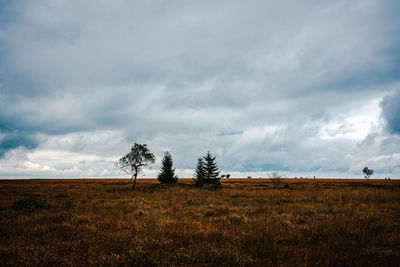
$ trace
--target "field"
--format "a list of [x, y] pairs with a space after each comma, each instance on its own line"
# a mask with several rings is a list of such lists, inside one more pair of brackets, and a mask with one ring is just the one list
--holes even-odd
[[[170, 186], [161, 185], [155, 180], [138, 180], [137, 188], [133, 192], [127, 180], [0, 180], [0, 266], [13, 265], [79, 265], [192, 266], [230, 266], [234, 265], [249, 266], [400, 266], [400, 181], [390, 180], [350, 180], [284, 179], [278, 189], [273, 189], [270, 179], [225, 179], [221, 190], [200, 189], [193, 187], [190, 179], [180, 179], [178, 184]], [[17, 201], [25, 198], [36, 199], [33, 204], [26, 201]]]

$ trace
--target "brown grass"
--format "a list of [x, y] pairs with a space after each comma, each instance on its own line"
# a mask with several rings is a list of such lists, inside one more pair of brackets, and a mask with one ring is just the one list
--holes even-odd
[[[342, 265], [369, 266], [398, 266], [400, 255], [400, 181], [352, 180], [283, 179], [280, 189], [274, 190], [270, 179], [237, 179], [223, 180], [223, 189], [214, 191], [192, 187], [190, 179], [180, 179], [177, 185], [167, 186], [161, 185], [155, 180], [139, 180], [136, 191], [132, 192], [127, 180], [48, 180], [0, 181], [0, 265], [128, 265], [147, 266], [164, 265], [186, 266], [222, 265], [279, 266], [338, 266]], [[24, 198], [34, 198], [43, 200], [50, 204], [51, 208], [28, 211], [12, 209], [14, 201]]]

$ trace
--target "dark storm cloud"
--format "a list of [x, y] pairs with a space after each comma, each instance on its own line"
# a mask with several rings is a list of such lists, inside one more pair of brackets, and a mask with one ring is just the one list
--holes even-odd
[[[20, 124], [21, 122], [18, 117], [14, 118], [8, 118], [4, 116], [5, 111], [0, 114], [0, 159], [4, 156], [6, 152], [12, 149], [23, 147], [28, 149], [32, 149], [36, 148], [39, 142], [25, 126]], [[33, 131], [37, 131], [36, 126]], [[3, 104], [2, 107], [6, 107]]]
[[387, 128], [391, 133], [400, 135], [400, 91], [399, 89], [396, 93], [386, 96], [381, 103], [382, 111], [382, 117], [385, 119]]
[[13, 132], [8, 132], [4, 133], [0, 132], [0, 158], [2, 158], [6, 152], [12, 149], [23, 147], [27, 149], [33, 149], [37, 147], [39, 143], [37, 139], [29, 134], [24, 132], [15, 131]]

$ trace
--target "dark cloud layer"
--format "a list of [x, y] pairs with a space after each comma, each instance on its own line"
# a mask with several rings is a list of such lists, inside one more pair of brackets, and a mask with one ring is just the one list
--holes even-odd
[[392, 94], [385, 97], [381, 103], [382, 111], [382, 117], [385, 119], [387, 128], [391, 133], [400, 135], [400, 90], [396, 91], [398, 92]]
[[39, 143], [37, 139], [33, 137], [26, 133], [22, 132], [15, 131], [13, 132], [7, 132], [1, 136], [0, 143], [0, 159], [4, 156], [6, 152], [12, 149], [23, 147], [27, 149], [33, 149], [37, 147]]

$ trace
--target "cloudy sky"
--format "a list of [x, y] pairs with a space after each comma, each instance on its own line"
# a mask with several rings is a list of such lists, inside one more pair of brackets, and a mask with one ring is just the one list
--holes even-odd
[[216, 155], [220, 169], [235, 176], [264, 176], [277, 169], [288, 176], [349, 177], [362, 177], [361, 169], [366, 166], [375, 169], [377, 179], [388, 176], [400, 178], [400, 2], [396, 0], [269, 1], [265, 0], [239, 1], [179, 1], [173, 0], [135, 1], [1, 0], [0, 5], [0, 178], [55, 177], [123, 177], [114, 166], [114, 162], [129, 151], [133, 143], [146, 143], [159, 161], [143, 173], [147, 177], [154, 177], [158, 170], [160, 158], [165, 150], [171, 151], [178, 176], [191, 177], [198, 157], [209, 151]]

